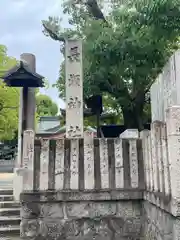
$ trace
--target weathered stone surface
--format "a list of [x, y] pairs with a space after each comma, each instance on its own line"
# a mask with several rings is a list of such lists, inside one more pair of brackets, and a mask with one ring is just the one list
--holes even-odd
[[[178, 219], [173, 216], [167, 206], [171, 204], [172, 199], [170, 199], [165, 203], [165, 196], [160, 193], [145, 193], [146, 201], [141, 198], [137, 199], [121, 199], [114, 201], [110, 199], [82, 199], [77, 201], [69, 199], [65, 201], [52, 198], [52, 192], [34, 194], [34, 202], [33, 199], [33, 194], [25, 193], [26, 197], [21, 196], [23, 200], [30, 199], [30, 201], [22, 202], [22, 219], [20, 229], [21, 227], [21, 239], [27, 240], [31, 239], [36, 240], [54, 239], [59, 240], [63, 239], [66, 240], [89, 240], [93, 239], [104, 240], [104, 239], [111, 240], [129, 239], [134, 240], [178, 240], [180, 236], [180, 223]], [[164, 204], [161, 203], [164, 196]], [[96, 193], [91, 192], [91, 196]], [[57, 192], [53, 194], [57, 197]], [[148, 202], [152, 200], [152, 204]], [[160, 209], [164, 206], [164, 210]], [[100, 193], [96, 197], [101, 195]]]
[[66, 78], [66, 105], [67, 103], [66, 112], [66, 137], [69, 138], [82, 138], [84, 130], [83, 129], [83, 88], [82, 55], [82, 41], [80, 40], [67, 40], [65, 45], [66, 51], [65, 50]]
[[109, 187], [109, 174], [108, 157], [108, 152], [107, 143], [107, 139], [100, 139], [100, 167], [101, 183], [101, 188], [104, 189], [108, 189]]
[[128, 129], [126, 130], [122, 133], [120, 134], [120, 138], [127, 139], [138, 139], [139, 137], [139, 133], [138, 129]]
[[118, 188], [124, 188], [124, 171], [123, 156], [122, 139], [118, 138], [115, 141], [114, 145], [115, 157], [115, 187]]
[[62, 139], [58, 139], [56, 142], [56, 150], [55, 167], [55, 188], [58, 189], [63, 189], [64, 179], [64, 140]]
[[85, 133], [84, 134], [84, 185], [85, 189], [94, 189], [95, 185], [94, 172], [95, 172], [94, 165], [94, 151], [93, 136], [87, 132]]
[[180, 83], [179, 79], [180, 73], [179, 67], [180, 57], [180, 51], [176, 51], [174, 55], [172, 56], [171, 57], [164, 67], [162, 72], [158, 77], [156, 81], [152, 84], [150, 92], [151, 92], [151, 107], [152, 121], [156, 121], [157, 120], [161, 121], [165, 121], [166, 119], [165, 113], [168, 107], [170, 107], [174, 105], [179, 105], [180, 103], [180, 96], [178, 88], [179, 90]]
[[27, 219], [33, 219], [39, 216], [40, 212], [40, 207], [39, 203], [35, 204], [33, 202], [31, 203], [27, 202], [23, 202], [22, 204], [21, 202], [21, 217]]
[[174, 240], [173, 235], [173, 228], [175, 223], [174, 219], [171, 215], [157, 207], [145, 201], [143, 204], [143, 209], [144, 219], [145, 221], [143, 226], [144, 230], [144, 240], [168, 240], [172, 239]]
[[138, 166], [137, 151], [137, 147], [136, 143], [137, 145], [136, 139], [135, 141], [134, 139], [129, 141], [130, 145], [129, 144], [130, 160], [130, 171], [131, 187], [134, 188], [138, 188], [139, 183], [139, 179]]
[[42, 139], [41, 142], [41, 147], [40, 164], [40, 189], [43, 190], [47, 190], [48, 188], [49, 171], [48, 166], [49, 168], [49, 140], [46, 139]]
[[101, 201], [108, 200], [136, 200], [143, 199], [143, 191], [137, 190], [132, 191], [132, 189], [125, 190], [121, 189], [121, 190], [98, 191], [57, 191], [59, 192], [53, 191], [49, 191], [35, 192], [37, 193], [30, 192], [22, 193], [21, 196], [21, 201], [24, 202], [36, 202], [40, 201], [41, 202], [62, 201], [68, 201], [66, 202], [73, 201], [78, 201], [76, 202], [83, 201], [90, 201], [103, 200]]
[[140, 217], [142, 215], [141, 210], [141, 204], [138, 203], [140, 202], [133, 201], [130, 201], [126, 202], [118, 202], [117, 205], [117, 211], [116, 215], [119, 216], [123, 217], [124, 218], [136, 217]]
[[34, 171], [33, 173], [34, 167], [34, 131], [30, 130], [26, 130], [25, 132], [24, 130], [23, 145], [23, 161], [22, 166], [23, 164], [23, 170], [24, 168], [26, 177], [23, 177], [23, 190], [33, 190], [34, 188]]
[[67, 206], [67, 215], [71, 217], [77, 217], [75, 218], [83, 217], [87, 217], [92, 218], [104, 216], [111, 216], [116, 215], [116, 203], [112, 203], [108, 201], [109, 202], [93, 203], [95, 202], [79, 203], [80, 204], [68, 203]]
[[102, 219], [98, 218], [92, 220], [90, 219], [81, 219], [75, 220], [71, 219], [66, 220], [62, 220], [58, 222], [54, 222], [46, 220], [26, 220], [28, 219], [22, 221], [20, 226], [21, 230], [21, 239], [31, 239], [35, 240], [44, 239], [42, 240], [49, 239], [55, 239], [59, 240], [64, 239], [72, 240], [87, 239], [98, 239], [96, 240], [105, 239], [109, 240], [124, 239], [129, 239], [134, 240], [141, 239], [137, 231], [136, 221], [130, 219], [125, 222], [120, 218], [109, 218], [111, 219], [105, 218]]
[[[21, 238], [26, 240], [29, 239], [33, 240], [46, 239], [58, 239], [56, 240], [64, 239], [71, 240], [88, 239], [86, 240], [95, 239], [99, 240], [101, 239], [106, 240], [130, 239], [135, 240], [140, 239], [142, 221], [142, 217], [140, 213], [141, 209], [141, 204], [137, 201], [126, 202], [108, 201], [82, 201], [78, 202], [74, 201], [68, 202], [52, 202], [47, 203], [38, 201], [40, 202], [24, 204], [22, 208], [26, 207], [31, 209], [30, 214], [25, 210], [22, 212], [21, 233]], [[33, 219], [33, 213], [36, 212]]]

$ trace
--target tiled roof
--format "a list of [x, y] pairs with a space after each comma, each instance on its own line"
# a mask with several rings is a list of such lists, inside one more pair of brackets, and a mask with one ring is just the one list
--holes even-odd
[[[47, 116], [43, 117], [40, 117], [40, 120], [37, 127], [36, 134], [47, 134], [64, 133], [66, 131], [66, 127], [64, 126], [61, 127], [60, 125], [60, 121], [59, 117]], [[85, 130], [93, 132], [96, 132], [96, 129], [88, 126], [89, 127], [85, 127]]]
[[47, 116], [45, 117], [40, 117], [40, 121], [38, 123], [36, 133], [38, 134], [49, 133], [53, 133], [57, 132], [58, 129], [60, 129], [60, 121], [59, 117]]
[[7, 78], [12, 74], [16, 72], [18, 72], [19, 69], [24, 68], [24, 70], [31, 74], [35, 77], [43, 79], [44, 77], [37, 73], [31, 71], [26, 63], [22, 61], [21, 61], [12, 68], [8, 71], [7, 72], [2, 78]]
[[43, 81], [44, 77], [35, 72], [34, 72], [30, 70], [28, 65], [25, 63], [21, 61], [17, 64], [17, 65], [9, 70], [1, 77], [8, 86], [14, 86], [16, 87], [25, 86], [21, 84], [26, 84], [28, 88], [29, 87], [42, 87], [44, 86], [44, 82]]

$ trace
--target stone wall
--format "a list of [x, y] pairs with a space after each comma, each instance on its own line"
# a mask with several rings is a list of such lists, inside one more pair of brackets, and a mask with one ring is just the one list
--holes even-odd
[[144, 201], [143, 204], [143, 213], [145, 221], [143, 225], [144, 233], [144, 240], [171, 240], [178, 239], [180, 238], [175, 238], [175, 232], [172, 230], [176, 228], [175, 224], [180, 224], [178, 220], [172, 216], [172, 215], [158, 207], [157, 206], [150, 203], [148, 201]]
[[70, 192], [62, 193], [46, 192], [39, 194], [32, 193], [21, 194], [22, 206], [21, 214], [22, 218], [21, 225], [21, 238], [26, 240], [29, 239], [38, 240], [53, 239], [60, 240], [64, 239], [73, 240], [78, 239], [76, 240], [84, 239], [89, 240], [93, 239], [98, 240], [102, 239], [105, 240], [137, 240], [141, 239], [143, 233], [142, 228], [144, 220], [143, 217], [140, 198], [142, 201], [142, 192], [108, 191], [98, 193], [84, 193]]
[[178, 50], [169, 60], [165, 66], [161, 74], [160, 74], [151, 88], [151, 104], [152, 122], [157, 121], [166, 121], [166, 110], [170, 107], [174, 105], [180, 105], [180, 90], [179, 92], [180, 86], [180, 70], [179, 66], [180, 62], [180, 50]]
[[151, 122], [151, 131], [143, 131], [141, 134], [142, 139], [145, 179], [145, 186], [143, 208], [143, 213], [145, 221], [144, 229], [145, 235], [145, 240], [153, 239], [156, 240], [162, 239], [163, 240], [173, 240], [180, 239], [180, 168], [180, 106], [170, 106], [166, 111], [166, 122], [158, 121]]

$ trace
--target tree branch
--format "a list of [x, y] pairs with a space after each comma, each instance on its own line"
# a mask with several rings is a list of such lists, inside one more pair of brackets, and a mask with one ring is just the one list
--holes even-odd
[[57, 34], [51, 30], [51, 29], [47, 27], [47, 25], [43, 22], [42, 24], [44, 28], [45, 32], [47, 32], [51, 38], [55, 40], [55, 41], [59, 41], [64, 43], [65, 42], [65, 38], [61, 36], [57, 36], [59, 35]]
[[146, 86], [145, 93], [145, 94], [148, 93], [151, 87], [154, 82], [154, 79], [153, 81], [149, 81], [151, 82]]
[[92, 14], [93, 17], [97, 20], [104, 20], [102, 21], [107, 22], [102, 12], [97, 3], [97, 0], [87, 0], [86, 4], [87, 6], [87, 8], [90, 14]]

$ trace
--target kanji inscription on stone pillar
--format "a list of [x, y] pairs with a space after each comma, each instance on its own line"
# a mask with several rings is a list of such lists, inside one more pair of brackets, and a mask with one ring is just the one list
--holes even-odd
[[23, 163], [24, 174], [25, 174], [23, 178], [23, 190], [33, 190], [34, 186], [34, 136], [34, 131], [32, 130], [26, 130], [25, 132], [24, 130], [24, 135], [23, 152]]
[[65, 45], [66, 45], [66, 79], [66, 137], [69, 138], [83, 138], [83, 81], [82, 60], [82, 41], [80, 40], [67, 40]]

